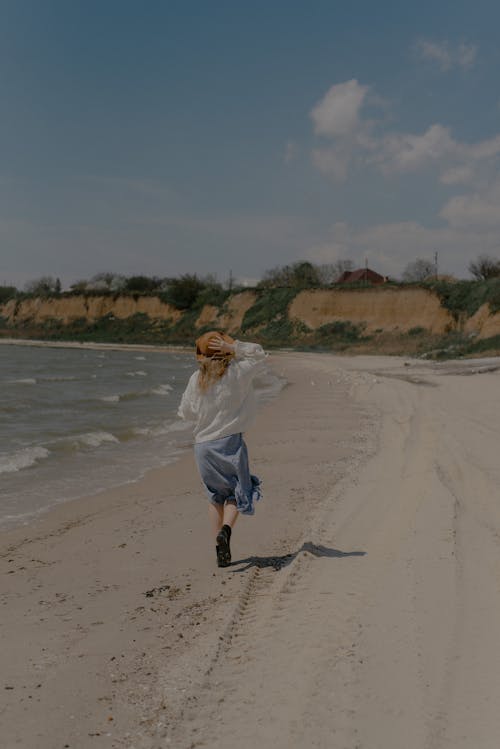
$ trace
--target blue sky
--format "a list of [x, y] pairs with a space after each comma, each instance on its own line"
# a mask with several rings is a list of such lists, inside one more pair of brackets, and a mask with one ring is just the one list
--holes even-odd
[[0, 0], [0, 282], [24, 283], [45, 273], [60, 277], [65, 285], [102, 271], [167, 276], [193, 272], [252, 280], [273, 266], [304, 259], [324, 263], [346, 258], [396, 277], [412, 259], [438, 254], [440, 270], [467, 278], [467, 263], [483, 252], [500, 258], [500, 46], [498, 38], [500, 7], [496, 2], [366, 2], [261, 2], [85, 0]]

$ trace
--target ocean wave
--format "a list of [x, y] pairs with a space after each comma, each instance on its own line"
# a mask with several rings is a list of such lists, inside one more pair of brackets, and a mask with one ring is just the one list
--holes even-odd
[[49, 450], [40, 446], [34, 446], [20, 449], [14, 453], [0, 455], [0, 474], [5, 473], [11, 473], [16, 472], [34, 465], [39, 461], [47, 458], [50, 454]]
[[144, 356], [135, 356], [134, 358], [135, 360], [144, 361], [146, 360], [146, 357]]
[[163, 396], [168, 395], [169, 392], [173, 390], [173, 387], [169, 384], [162, 384], [155, 388], [152, 388], [150, 391], [151, 394], [159, 395]]
[[168, 429], [169, 432], [174, 432], [191, 431], [192, 425], [187, 423], [184, 421], [178, 420], [171, 423]]
[[143, 390], [131, 391], [119, 394], [114, 394], [100, 397], [99, 400], [110, 403], [115, 403], [123, 401], [128, 401], [155, 395], [166, 396], [174, 389], [170, 384], [166, 383], [167, 384], [161, 384], [147, 390]]
[[23, 384], [32, 385], [37, 384], [37, 380], [34, 378], [22, 378], [18, 379], [10, 380], [10, 384]]
[[127, 401], [136, 399], [141, 398], [148, 395], [148, 391], [130, 391], [119, 395], [120, 401]]
[[118, 437], [108, 432], [100, 431], [95, 432], [83, 433], [72, 438], [72, 442], [74, 446], [82, 445], [88, 447], [98, 447], [103, 444], [108, 443], [119, 443]]
[[153, 427], [137, 427], [134, 429], [134, 433], [140, 436], [149, 437], [160, 436], [167, 433], [168, 429], [162, 426], [157, 426]]
[[136, 371], [131, 371], [126, 373], [128, 377], [129, 376], [133, 377], [140, 376], [147, 376], [147, 372], [140, 370]]
[[145, 396], [149, 395], [149, 391], [141, 391], [130, 391], [125, 393], [119, 394], [113, 394], [105, 396], [101, 396], [99, 399], [100, 401], [108, 403], [117, 403], [123, 401], [128, 401], [141, 398]]
[[177, 420], [173, 422], [166, 422], [154, 426], [146, 427], [136, 427], [134, 430], [135, 434], [148, 437], [159, 437], [174, 432], [179, 432], [189, 430], [191, 425], [186, 425], [185, 421]]

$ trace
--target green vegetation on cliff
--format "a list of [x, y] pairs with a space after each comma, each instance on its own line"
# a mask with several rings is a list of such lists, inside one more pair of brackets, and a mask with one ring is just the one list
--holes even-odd
[[[492, 328], [489, 339], [481, 339], [473, 332], [465, 333], [467, 320], [487, 303], [492, 314], [500, 312], [500, 277], [485, 280], [467, 281], [432, 281], [415, 284], [387, 284], [375, 287], [367, 284], [317, 286], [316, 279], [312, 288], [305, 287], [297, 281], [293, 286], [275, 286], [268, 279], [256, 288], [247, 291], [246, 302], [238, 318], [242, 322], [231, 328], [233, 335], [260, 341], [267, 347], [292, 347], [304, 349], [429, 355], [437, 358], [500, 351], [500, 338]], [[143, 284], [143, 290], [113, 291], [55, 292], [36, 299], [32, 294], [19, 293], [12, 287], [0, 287], [0, 335], [13, 337], [103, 342], [191, 345], [196, 336], [209, 329], [228, 324], [240, 302], [242, 289], [230, 291], [210, 279], [201, 280], [194, 276], [183, 276], [160, 292], [153, 292], [140, 276], [132, 285]], [[375, 327], [372, 320], [335, 319], [331, 322], [317, 322], [314, 328], [290, 314], [290, 307], [300, 292], [311, 291], [311, 303], [326, 290], [335, 295], [356, 291], [362, 304], [364, 293], [387, 295], [421, 289], [437, 296], [443, 309], [451, 313], [449, 333], [432, 335], [417, 318], [410, 328], [403, 326], [395, 319], [390, 331]], [[102, 309], [108, 310], [96, 319], [90, 319], [78, 313], [66, 323], [56, 314], [52, 316], [50, 304], [54, 299], [54, 309], [68, 300], [68, 306], [75, 297], [87, 299], [102, 297], [108, 300]], [[170, 305], [171, 314], [151, 316], [130, 306], [131, 314], [123, 318], [123, 305], [126, 298], [138, 302], [134, 307], [144, 310], [144, 298], [154, 298]], [[44, 305], [44, 315], [37, 315], [38, 300]], [[113, 315], [113, 302], [121, 305], [121, 312]], [[157, 309], [153, 303], [145, 309]], [[21, 308], [28, 311], [18, 315]]]
[[439, 296], [442, 306], [449, 310], [457, 321], [462, 317], [468, 318], [475, 314], [483, 304], [488, 303], [492, 313], [500, 312], [500, 278], [492, 278], [487, 280], [455, 281], [457, 282], [436, 281], [428, 282], [425, 286], [433, 291]]

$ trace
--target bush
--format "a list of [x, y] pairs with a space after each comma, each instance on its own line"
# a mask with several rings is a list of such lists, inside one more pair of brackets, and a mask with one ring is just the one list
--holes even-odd
[[275, 268], [266, 272], [262, 280], [258, 285], [259, 288], [286, 287], [301, 288], [311, 288], [321, 285], [321, 274], [318, 267], [307, 261], [301, 261], [293, 264]]
[[25, 288], [26, 293], [35, 296], [44, 296], [59, 295], [61, 292], [61, 283], [59, 279], [51, 276], [44, 276], [26, 283]]
[[170, 304], [180, 310], [187, 310], [193, 307], [199, 295], [206, 287], [206, 283], [195, 274], [185, 274], [177, 278], [169, 279], [167, 283], [167, 288], [161, 294], [162, 301]]
[[323, 341], [327, 340], [338, 341], [344, 343], [351, 343], [359, 341], [362, 335], [364, 325], [360, 324], [354, 324], [349, 321], [336, 321], [324, 325], [319, 328], [317, 332], [318, 338]]
[[496, 278], [500, 277], [500, 261], [487, 255], [480, 255], [476, 261], [470, 261], [468, 268], [470, 273], [478, 280], [486, 280], [490, 278]]
[[426, 333], [426, 329], [424, 327], [420, 326], [416, 326], [408, 330], [408, 335], [412, 337], [418, 336], [423, 334]]
[[16, 297], [17, 293], [18, 293], [16, 287], [12, 286], [0, 286], [0, 304], [3, 304], [11, 299]]
[[277, 321], [286, 316], [287, 311], [290, 304], [297, 294], [300, 289], [282, 288], [271, 288], [258, 291], [258, 298], [252, 307], [248, 309], [244, 316], [241, 327], [242, 331], [250, 330], [265, 325], [269, 325], [272, 321]]
[[438, 281], [425, 285], [437, 293], [443, 306], [450, 311], [456, 321], [463, 315], [470, 317], [484, 304], [488, 303], [492, 313], [500, 311], [500, 278], [493, 278], [483, 281], [460, 281], [453, 283]]
[[230, 295], [230, 291], [224, 289], [221, 284], [215, 283], [207, 284], [204, 289], [200, 291], [194, 302], [194, 306], [198, 311], [205, 305], [214, 305], [212, 306], [222, 307]]
[[162, 283], [161, 279], [154, 277], [149, 277], [142, 275], [128, 277], [125, 281], [123, 289], [127, 292], [150, 293], [159, 289]]

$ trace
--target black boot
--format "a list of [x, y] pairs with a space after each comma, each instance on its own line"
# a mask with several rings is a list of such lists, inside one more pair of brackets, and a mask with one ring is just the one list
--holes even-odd
[[217, 557], [217, 563], [219, 567], [225, 567], [229, 565], [231, 561], [230, 541], [231, 533], [231, 526], [224, 524], [218, 534], [216, 539], [217, 543], [216, 547]]

